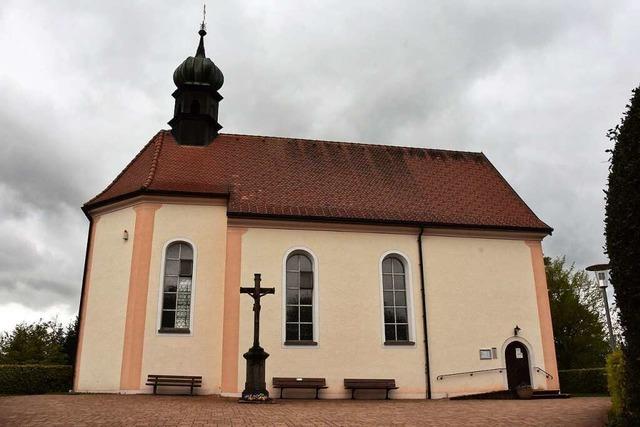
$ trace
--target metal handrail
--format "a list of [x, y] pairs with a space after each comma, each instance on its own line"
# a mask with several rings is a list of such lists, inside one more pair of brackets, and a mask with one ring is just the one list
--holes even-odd
[[481, 370], [462, 372], [446, 374], [439, 375], [437, 376], [437, 380], [442, 380], [446, 377], [461, 375], [467, 375], [472, 376], [477, 373], [482, 373], [494, 371], [498, 371], [500, 373], [507, 369], [502, 367], [500, 368], [496, 368]]
[[541, 368], [536, 366], [534, 368], [538, 374], [539, 373], [541, 372], [545, 374], [546, 378], [551, 379], [555, 378], [549, 373]]

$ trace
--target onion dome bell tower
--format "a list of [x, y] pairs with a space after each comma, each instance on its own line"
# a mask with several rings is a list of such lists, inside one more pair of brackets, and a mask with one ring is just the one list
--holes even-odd
[[205, 56], [204, 37], [206, 33], [204, 21], [199, 32], [200, 40], [195, 57], [190, 56], [181, 63], [175, 70], [173, 74], [173, 79], [177, 88], [172, 95], [175, 99], [174, 117], [167, 123], [171, 126], [171, 131], [177, 142], [182, 145], [205, 146], [213, 141], [222, 127], [218, 122], [218, 115], [219, 103], [223, 98], [218, 92], [224, 81], [224, 77], [220, 69], [215, 65], [213, 61]]

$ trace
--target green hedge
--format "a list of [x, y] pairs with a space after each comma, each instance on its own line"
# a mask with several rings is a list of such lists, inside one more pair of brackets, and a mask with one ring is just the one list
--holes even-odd
[[591, 368], [589, 369], [580, 369], [560, 370], [559, 375], [560, 387], [563, 392], [570, 393], [608, 394], [606, 368]]
[[72, 387], [73, 370], [72, 366], [66, 365], [0, 365], [0, 395], [5, 394], [40, 394], [54, 392], [68, 392]]
[[[625, 401], [625, 386], [624, 382], [625, 378], [625, 363], [622, 351], [619, 349], [610, 354], [607, 359], [608, 385], [612, 401], [610, 417], [612, 421], [621, 416]], [[615, 422], [610, 422], [610, 424], [615, 425]]]

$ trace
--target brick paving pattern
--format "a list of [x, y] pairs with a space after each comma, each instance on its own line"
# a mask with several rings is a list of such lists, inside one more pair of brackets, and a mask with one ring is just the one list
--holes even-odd
[[385, 400], [280, 400], [270, 405], [237, 404], [235, 400], [208, 396], [96, 395], [42, 395], [38, 396], [0, 396], [0, 426], [84, 426], [91, 425], [114, 426], [194, 426], [217, 425], [253, 426], [276, 425], [282, 426], [303, 425], [307, 426], [352, 425], [484, 426], [508, 425], [527, 426], [604, 426], [610, 402], [606, 397], [591, 397], [549, 400], [522, 401], [506, 400], [437, 401]]

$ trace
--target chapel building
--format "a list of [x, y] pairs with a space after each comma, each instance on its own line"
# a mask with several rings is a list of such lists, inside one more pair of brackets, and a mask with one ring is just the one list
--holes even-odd
[[346, 378], [393, 378], [398, 386], [391, 398], [439, 398], [511, 389], [526, 383], [544, 391], [559, 389], [552, 328], [541, 241], [553, 230], [538, 218], [482, 153], [222, 133], [218, 119], [223, 73], [205, 54], [202, 27], [197, 53], [180, 64], [173, 74], [175, 106], [169, 129], [159, 131], [105, 190], [82, 206], [90, 222], [80, 310], [80, 332], [74, 386], [76, 392], [151, 393], [145, 379], [151, 374], [202, 375], [202, 394], [239, 396], [245, 381], [244, 354], [253, 340], [252, 299], [239, 293], [240, 286], [253, 286], [254, 273], [261, 273], [263, 285], [275, 287], [275, 294], [263, 297], [259, 340], [270, 356], [266, 362], [267, 387], [273, 377], [323, 377], [329, 387], [320, 393], [323, 398], [349, 398], [342, 381]]

